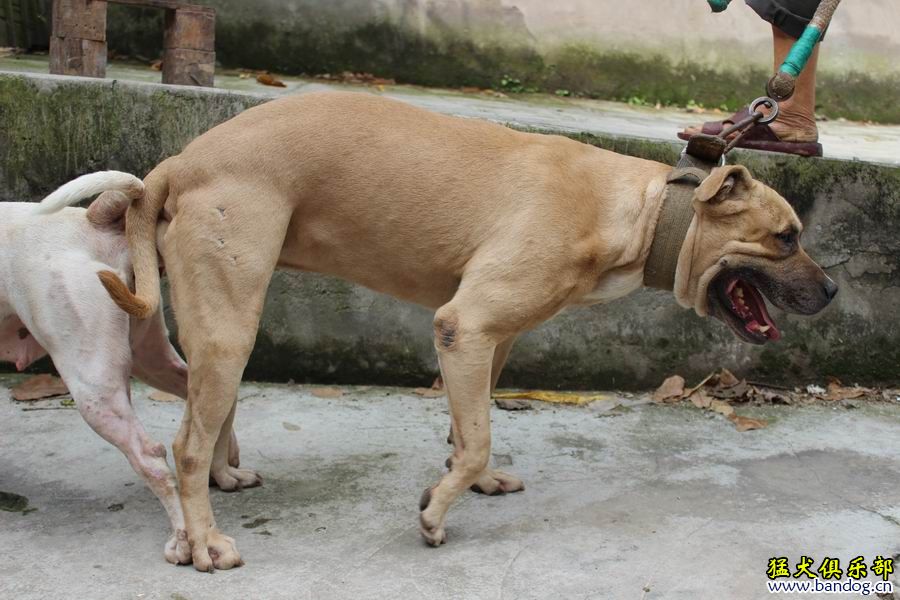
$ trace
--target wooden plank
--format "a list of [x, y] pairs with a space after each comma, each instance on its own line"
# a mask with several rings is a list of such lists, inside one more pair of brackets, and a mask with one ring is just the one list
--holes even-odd
[[215, 48], [215, 14], [203, 12], [195, 12], [190, 9], [166, 10], [163, 48], [178, 48], [213, 52]]
[[215, 9], [207, 6], [192, 4], [175, 0], [108, 0], [111, 2], [118, 4], [165, 9], [169, 10], [188, 9], [197, 12], [215, 13]]
[[106, 69], [107, 49], [105, 41], [86, 40], [72, 37], [64, 38], [56, 36], [51, 36], [50, 45], [50, 73], [57, 74], [104, 78]]
[[53, 0], [51, 35], [59, 37], [72, 37], [96, 41], [106, 41], [107, 14], [107, 0]]
[[172, 48], [164, 50], [163, 62], [162, 83], [167, 84], [203, 86], [212, 87], [214, 82], [215, 64], [215, 53], [196, 50]]

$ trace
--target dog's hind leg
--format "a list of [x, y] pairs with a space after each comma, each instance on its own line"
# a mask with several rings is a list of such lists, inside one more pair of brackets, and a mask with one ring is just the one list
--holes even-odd
[[84, 420], [103, 438], [118, 448], [160, 501], [169, 517], [173, 533], [165, 547], [165, 558], [173, 563], [186, 562], [190, 557], [175, 477], [167, 465], [165, 446], [151, 439], [138, 419], [131, 404], [129, 385], [132, 361], [128, 340], [130, 319], [113, 302], [97, 280], [95, 271], [107, 267], [75, 254], [67, 259], [58, 258], [48, 267], [42, 265], [47, 272], [45, 277], [36, 278], [31, 296], [36, 300], [19, 309], [30, 332], [49, 352], [57, 369], [68, 387]]
[[[157, 314], [146, 320], [131, 318], [131, 342], [133, 361], [133, 375], [142, 381], [165, 392], [187, 399], [188, 391], [187, 387], [188, 369], [186, 364], [170, 342], [161, 307]], [[227, 447], [227, 466], [236, 468], [240, 465], [239, 448], [235, 433], [229, 425], [229, 443]], [[210, 482], [219, 485], [211, 475]]]
[[[479, 476], [477, 480], [471, 487], [473, 492], [489, 495], [501, 495], [525, 490], [524, 484], [518, 477], [487, 467]], [[517, 336], [512, 336], [497, 345], [494, 351], [491, 369], [491, 393], [495, 390], [504, 366]], [[453, 444], [453, 432], [451, 423], [451, 429], [448, 439], [448, 443]], [[447, 465], [450, 466], [452, 460], [448, 459]]]
[[179, 320], [179, 338], [189, 366], [189, 396], [184, 420], [173, 447], [179, 476], [180, 489], [194, 565], [199, 570], [228, 569], [243, 564], [232, 539], [220, 532], [216, 526], [209, 500], [208, 475], [214, 464], [214, 454], [222, 433], [232, 421], [241, 377], [254, 344], [268, 285], [278, 260], [290, 217], [288, 208], [250, 188], [239, 193], [232, 187], [179, 197], [179, 210], [166, 232], [164, 256], [172, 291], [172, 302]]
[[57, 365], [72, 394], [78, 408], [85, 421], [102, 437], [123, 452], [134, 470], [142, 477], [149, 488], [159, 499], [167, 513], [174, 530], [165, 547], [164, 554], [167, 561], [174, 564], [185, 564], [190, 562], [190, 552], [175, 478], [167, 463], [165, 445], [151, 439], [134, 413], [131, 401], [127, 377], [117, 377], [117, 372], [96, 373], [103, 378], [102, 383], [89, 377], [80, 376], [70, 368]]

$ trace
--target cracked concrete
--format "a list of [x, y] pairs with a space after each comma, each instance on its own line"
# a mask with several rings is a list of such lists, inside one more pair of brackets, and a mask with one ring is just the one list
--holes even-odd
[[[739, 434], [725, 419], [689, 406], [660, 406], [631, 401], [623, 409], [608, 401], [581, 408], [541, 406], [531, 412], [494, 411], [494, 460], [526, 481], [525, 493], [489, 498], [467, 493], [450, 513], [448, 545], [435, 549], [423, 545], [416, 528], [418, 495], [442, 473], [448, 420], [444, 399], [419, 398], [400, 388], [348, 388], [340, 399], [321, 399], [302, 386], [243, 385], [236, 424], [244, 464], [262, 471], [265, 487], [230, 495], [213, 491], [212, 500], [220, 527], [236, 539], [247, 566], [212, 576], [166, 564], [161, 555], [167, 522], [159, 505], [117, 451], [93, 434], [74, 410], [24, 411], [7, 396], [8, 377], [0, 381], [0, 490], [26, 496], [34, 513], [0, 512], [0, 548], [8, 550], [0, 564], [0, 598], [149, 598], [188, 600], [239, 598], [570, 598], [683, 599], [764, 598], [767, 560], [774, 556], [841, 557], [893, 555], [900, 551], [900, 449], [895, 442], [900, 421], [900, 403], [856, 403], [857, 410], [834, 406], [744, 408], [745, 415], [770, 419], [767, 429]], [[149, 402], [146, 387], [135, 388], [136, 408], [152, 435], [170, 445], [181, 418], [183, 404]], [[59, 408], [58, 399], [37, 406]]]

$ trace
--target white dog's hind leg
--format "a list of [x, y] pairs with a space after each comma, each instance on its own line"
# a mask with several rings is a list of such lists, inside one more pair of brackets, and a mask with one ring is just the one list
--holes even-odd
[[173, 532], [165, 547], [165, 558], [172, 563], [190, 563], [190, 551], [184, 526], [184, 519], [178, 495], [176, 478], [166, 462], [166, 446], [151, 439], [134, 412], [131, 402], [127, 370], [111, 369], [88, 374], [83, 369], [74, 368], [65, 361], [57, 366], [73, 397], [82, 416], [95, 432], [122, 451], [131, 465], [161, 502], [169, 517]]
[[167, 464], [165, 446], [151, 439], [138, 419], [131, 404], [129, 382], [132, 366], [132, 359], [129, 343], [129, 319], [106, 294], [93, 272], [93, 265], [82, 257], [73, 255], [65, 258], [58, 257], [44, 277], [35, 279], [29, 289], [30, 301], [20, 307], [20, 315], [31, 333], [49, 353], [70, 391], [83, 418], [99, 435], [119, 449], [163, 505], [171, 522], [173, 533], [165, 548], [165, 558], [171, 562], [189, 562], [191, 555], [185, 532], [184, 519], [174, 475]]

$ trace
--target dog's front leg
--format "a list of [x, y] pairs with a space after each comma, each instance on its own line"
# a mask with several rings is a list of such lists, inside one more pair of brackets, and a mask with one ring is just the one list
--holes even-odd
[[[524, 483], [518, 478], [510, 474], [487, 467], [482, 472], [470, 489], [477, 493], [489, 495], [501, 495], [524, 490]], [[493, 354], [491, 370], [491, 394], [495, 390], [504, 366], [517, 336], [514, 335], [498, 343]], [[447, 440], [448, 444], [454, 444], [453, 426], [451, 418], [451, 428]], [[448, 459], [446, 464], [447, 468], [452, 468], [452, 460]]]
[[454, 441], [454, 452], [450, 459], [450, 470], [437, 485], [426, 490], [420, 502], [420, 531], [429, 544], [437, 546], [445, 541], [444, 523], [447, 511], [455, 499], [472, 485], [487, 466], [490, 453], [490, 399], [491, 365], [495, 344], [474, 319], [470, 320], [463, 310], [456, 309], [452, 302], [437, 312], [434, 322], [435, 340], [441, 371], [448, 393]]

